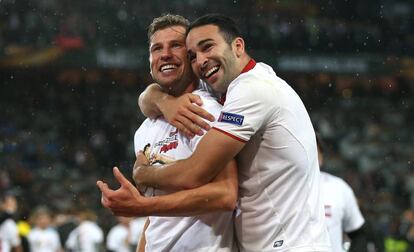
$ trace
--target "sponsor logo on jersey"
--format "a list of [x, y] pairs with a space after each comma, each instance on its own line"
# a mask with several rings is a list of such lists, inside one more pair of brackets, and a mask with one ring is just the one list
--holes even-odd
[[169, 133], [169, 137], [167, 137], [164, 139], [155, 143], [154, 147], [159, 147], [159, 153], [165, 153], [169, 151], [177, 148], [179, 144], [178, 137], [178, 130], [176, 130]]
[[244, 116], [236, 114], [224, 112], [221, 112], [220, 116], [218, 120], [219, 122], [223, 122], [232, 124], [240, 126], [242, 125], [244, 120]]
[[277, 248], [282, 246], [284, 241], [282, 240], [278, 240], [280, 241], [275, 241], [273, 245], [273, 248]]
[[162, 140], [157, 142], [154, 146], [156, 147], [159, 146], [163, 146], [168, 144], [172, 142], [178, 141], [178, 135], [175, 135], [168, 137]]
[[168, 144], [164, 144], [160, 149], [160, 153], [164, 152], [165, 153], [169, 151], [169, 150], [176, 149], [178, 145], [178, 141], [174, 141], [176, 142], [172, 142]]

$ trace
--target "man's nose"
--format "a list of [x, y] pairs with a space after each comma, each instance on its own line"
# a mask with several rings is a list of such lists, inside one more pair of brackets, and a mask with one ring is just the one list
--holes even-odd
[[197, 53], [196, 57], [197, 61], [197, 64], [200, 69], [202, 69], [206, 67], [207, 65], [208, 60], [203, 53]]
[[168, 59], [172, 57], [172, 52], [170, 48], [164, 48], [162, 51], [161, 57], [163, 60]]

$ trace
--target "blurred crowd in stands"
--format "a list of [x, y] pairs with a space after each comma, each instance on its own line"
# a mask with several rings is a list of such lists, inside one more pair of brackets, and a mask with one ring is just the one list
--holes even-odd
[[64, 47], [91, 47], [95, 46], [112, 47], [146, 47], [146, 29], [152, 18], [163, 13], [178, 13], [192, 19], [207, 12], [221, 12], [233, 17], [240, 23], [249, 44], [256, 48], [286, 52], [286, 51], [369, 53], [385, 52], [398, 55], [405, 55], [414, 53], [414, 4], [409, 1], [365, 1], [361, 2], [337, 0], [280, 1], [252, 0], [238, 0], [230, 1], [210, 0], [182, 1], [178, 0], [164, 1], [159, 0], [147, 1], [130, 1], [96, 0], [85, 1], [73, 0], [37, 0], [33, 1], [1, 0], [0, 5], [0, 55], [6, 55], [14, 52], [16, 48], [23, 47], [40, 48], [56, 45]]
[[[119, 221], [100, 205], [100, 195], [95, 185], [96, 179], [103, 179], [113, 186], [117, 186], [110, 171], [117, 164], [126, 175], [130, 175], [134, 159], [133, 146], [133, 134], [144, 118], [137, 109], [137, 96], [150, 81], [149, 76], [139, 74], [149, 72], [142, 69], [132, 72], [110, 69], [61, 69], [40, 67], [35, 69], [0, 70], [0, 192], [8, 191], [17, 197], [19, 208], [14, 217], [30, 224], [33, 229], [36, 225], [31, 217], [39, 206], [48, 206], [54, 220], [55, 227], [63, 226], [72, 229], [80, 223], [82, 212], [94, 216], [105, 234]], [[275, 54], [279, 52], [323, 53], [336, 54], [346, 53], [355, 54], [374, 53], [397, 56], [414, 56], [414, 4], [409, 1], [325, 1], [321, 0], [295, 1], [238, 0], [228, 1], [210, 0], [172, 1], [56, 0], [0, 0], [0, 59], [24, 48], [44, 48], [52, 46], [84, 48], [97, 47], [147, 47], [146, 28], [153, 18], [163, 13], [180, 13], [192, 19], [206, 12], [224, 12], [238, 20], [251, 48], [267, 50]], [[411, 80], [387, 73], [376, 76], [354, 74], [342, 75], [319, 73], [279, 73], [276, 67], [276, 72], [295, 88], [305, 103], [315, 127], [327, 144], [325, 162], [327, 171], [341, 177], [351, 185], [357, 197], [364, 216], [370, 226], [373, 236], [384, 245], [384, 251], [414, 251], [414, 117], [414, 85]], [[21, 228], [22, 235], [28, 235], [27, 228]]]
[[19, 205], [15, 194], [1, 191], [0, 196], [0, 237], [1, 251], [6, 252], [61, 252], [65, 251], [72, 252], [135, 252], [145, 223], [145, 218], [116, 217], [116, 221], [110, 229], [105, 234], [101, 227], [97, 222], [97, 216], [93, 210], [86, 208], [73, 211], [61, 212], [51, 211], [49, 207], [42, 205], [38, 205], [32, 209], [29, 217], [15, 221], [16, 213]]
[[[117, 165], [129, 176], [134, 159], [133, 146], [133, 133], [144, 119], [137, 109], [137, 95], [146, 86], [136, 84], [149, 81], [141, 78], [135, 85], [114, 81], [119, 74], [97, 69], [94, 74], [98, 76], [92, 83], [85, 73], [77, 85], [64, 82], [59, 73], [43, 74], [30, 71], [21, 72], [17, 75], [2, 75], [0, 114], [0, 190], [11, 190], [19, 196], [19, 218], [27, 219], [36, 205], [47, 205], [56, 213], [73, 213], [86, 208], [92, 210], [99, 216], [98, 222], [106, 232], [116, 222], [113, 216], [100, 206], [100, 195], [95, 185], [96, 179], [104, 179], [116, 187], [111, 172], [113, 166]], [[316, 74], [280, 74], [298, 91], [309, 111], [315, 127], [328, 145], [325, 156], [326, 170], [345, 179], [354, 189], [364, 215], [378, 237], [401, 240], [411, 245], [414, 241], [414, 137], [412, 130], [414, 126], [414, 111], [414, 87], [400, 78], [378, 78]], [[371, 83], [364, 88], [360, 82]]]

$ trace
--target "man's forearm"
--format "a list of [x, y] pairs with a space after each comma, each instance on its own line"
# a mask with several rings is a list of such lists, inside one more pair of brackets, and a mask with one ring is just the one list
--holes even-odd
[[133, 216], [137, 217], [152, 216], [181, 216], [194, 215], [216, 211], [229, 210], [234, 208], [237, 198], [237, 191], [238, 187], [237, 176], [237, 170], [234, 159], [226, 167], [212, 182], [199, 188], [180, 191], [164, 196], [148, 197], [144, 197], [139, 193], [137, 188], [121, 173], [116, 166], [113, 170], [115, 177], [120, 184], [119, 188], [115, 190], [110, 189], [108, 185], [102, 181], [97, 181], [97, 185], [102, 193], [101, 200], [102, 205], [109, 209], [117, 216]]
[[157, 117], [162, 115], [162, 113], [159, 107], [159, 103], [169, 95], [165, 93], [164, 93], [159, 85], [155, 83], [153, 83], [146, 88], [144, 92], [141, 93], [138, 99], [138, 104], [142, 112], [145, 116], [153, 119]]
[[137, 165], [134, 167], [133, 178], [136, 184], [142, 186], [147, 186], [163, 190], [171, 190], [175, 191], [191, 189], [198, 187], [200, 185], [194, 185], [191, 180], [186, 179], [187, 175], [184, 173], [178, 172], [183, 169], [181, 168], [186, 166], [186, 160], [182, 160], [171, 163], [165, 164], [160, 167], [159, 165], [155, 166], [145, 165]]
[[153, 215], [160, 216], [190, 216], [222, 211], [231, 211], [236, 207], [238, 186], [236, 162], [232, 159], [214, 180], [207, 184], [197, 188], [180, 191], [171, 194], [160, 196], [152, 197]]

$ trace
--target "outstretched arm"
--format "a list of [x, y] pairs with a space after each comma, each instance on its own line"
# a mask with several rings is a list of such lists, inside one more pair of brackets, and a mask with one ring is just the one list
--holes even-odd
[[143, 114], [151, 119], [163, 115], [167, 121], [187, 136], [192, 137], [196, 134], [201, 136], [203, 133], [201, 128], [208, 130], [210, 127], [208, 123], [203, 120], [203, 118], [210, 121], [214, 121], [214, 116], [209, 113], [202, 108], [201, 109], [202, 102], [199, 96], [194, 94], [188, 93], [184, 94], [179, 97], [175, 97], [163, 92], [161, 88], [158, 84], [155, 83], [148, 86], [144, 92], [139, 95], [138, 104]]
[[225, 167], [214, 180], [207, 184], [198, 188], [180, 191], [167, 195], [151, 197], [145, 197], [141, 196], [137, 188], [128, 181], [117, 168], [114, 168], [114, 175], [121, 185], [120, 189], [112, 190], [103, 182], [98, 180], [97, 184], [102, 193], [102, 204], [109, 209], [116, 215], [125, 216], [189, 216], [202, 214], [219, 211], [231, 211], [236, 207], [238, 184], [236, 163], [232, 159]]
[[195, 188], [203, 185], [207, 183], [220, 173], [228, 162], [235, 157], [238, 152], [244, 147], [245, 143], [213, 128], [201, 139], [196, 149], [190, 158], [163, 165], [163, 168], [149, 166], [144, 164], [135, 166], [133, 176], [136, 183], [157, 188], [166, 189], [179, 190]]

